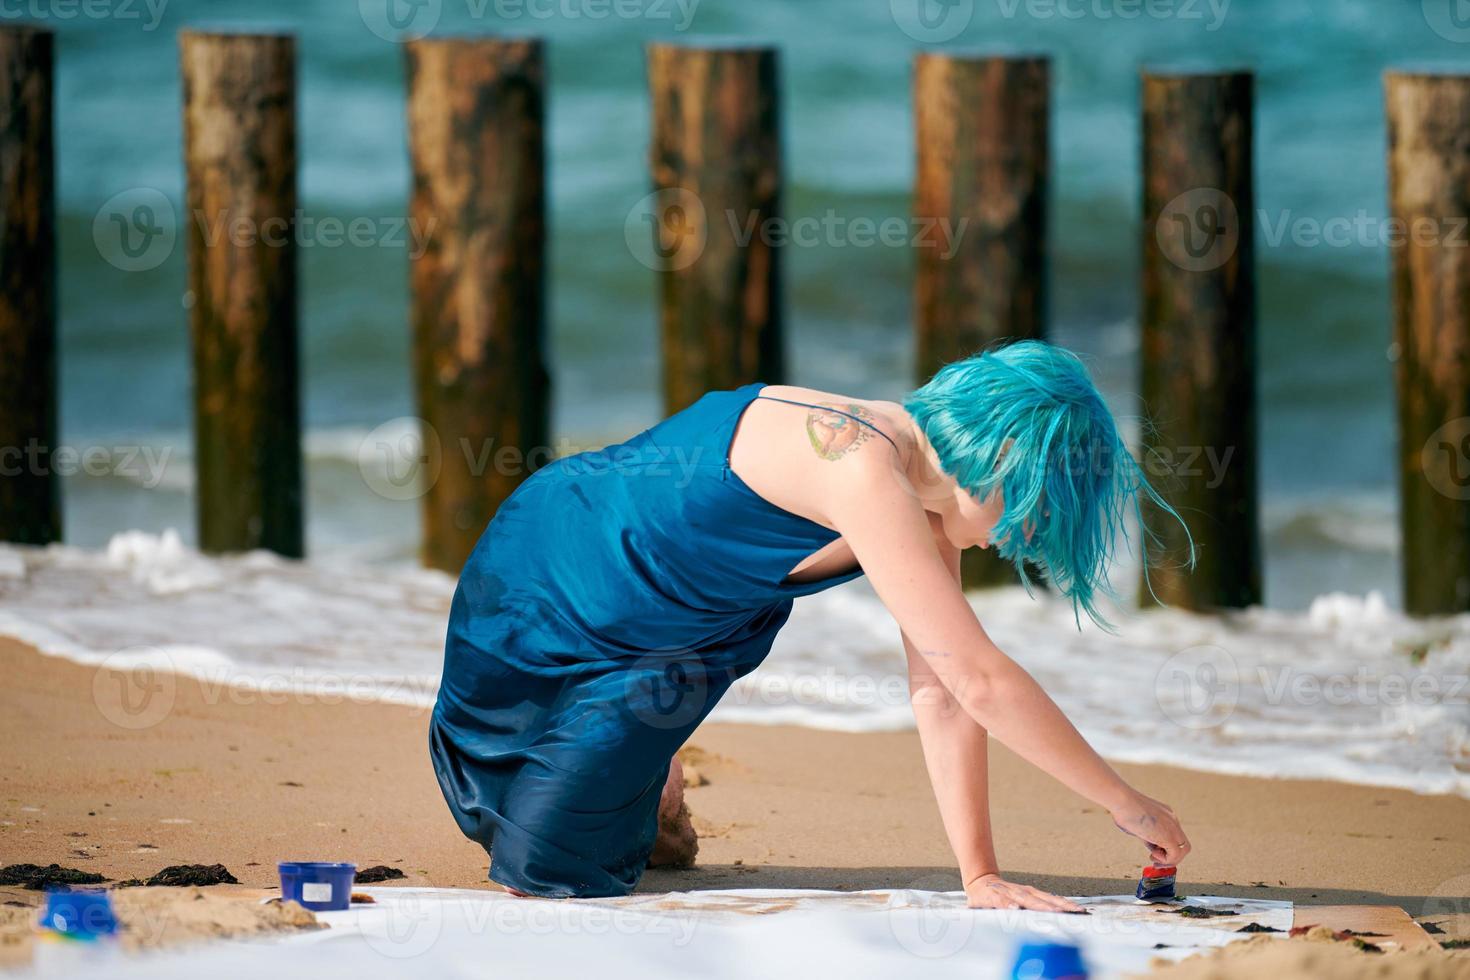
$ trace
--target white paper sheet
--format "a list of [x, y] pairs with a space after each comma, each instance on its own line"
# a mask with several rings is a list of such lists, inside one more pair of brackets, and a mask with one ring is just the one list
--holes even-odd
[[1244, 937], [1234, 931], [1250, 923], [1288, 931], [1293, 917], [1291, 903], [1190, 896], [1187, 904], [1237, 913], [1223, 918], [1192, 920], [1126, 896], [1079, 899], [1091, 915], [966, 909], [962, 894], [906, 890], [855, 892], [795, 890], [724, 890], [566, 901], [517, 899], [496, 891], [388, 887], [363, 889], [376, 903], [319, 915], [331, 928], [268, 942], [230, 942], [108, 964], [108, 976], [160, 980], [311, 977], [315, 980], [361, 980], [365, 977], [576, 977], [580, 980], [644, 980], [657, 976], [739, 978], [852, 976], [886, 978], [911, 974], [979, 980], [1008, 977], [1018, 943], [1030, 939], [1068, 941], [1081, 947], [1093, 977], [1116, 977], [1145, 970], [1155, 956], [1175, 958]]

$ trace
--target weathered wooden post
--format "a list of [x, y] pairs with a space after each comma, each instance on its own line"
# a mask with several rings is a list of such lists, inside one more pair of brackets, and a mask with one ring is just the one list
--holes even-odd
[[718, 47], [657, 43], [648, 48], [648, 71], [652, 102], [651, 172], [654, 191], [655, 255], [660, 287], [664, 406], [669, 413], [682, 409], [711, 389], [729, 389], [758, 380], [780, 384], [784, 373], [782, 330], [782, 260], [777, 223], [781, 216], [782, 168], [777, 50], [754, 46]]
[[297, 335], [297, 175], [295, 45], [292, 36], [185, 31], [181, 33], [186, 179], [186, 211], [194, 375], [195, 441], [199, 542], [203, 551], [226, 552], [263, 548], [294, 558], [303, 554], [302, 471]]
[[1470, 75], [1389, 71], [1385, 79], [1388, 132], [1389, 193], [1395, 233], [1391, 240], [1400, 451], [1402, 553], [1405, 609], [1420, 616], [1470, 611], [1470, 254], [1465, 229], [1470, 210]]
[[541, 41], [460, 38], [407, 43], [408, 115], [413, 182], [411, 220], [425, 243], [411, 265], [413, 337], [418, 404], [428, 442], [443, 448], [440, 473], [424, 497], [424, 563], [457, 574], [496, 510], [549, 451], [549, 382], [543, 351], [546, 326], [545, 60]]
[[53, 34], [45, 29], [0, 27], [0, 541], [38, 545], [61, 539], [60, 480], [53, 474], [52, 453], [58, 436], [56, 333], [57, 320], [53, 92]]
[[[917, 157], [913, 207], [917, 223], [915, 324], [918, 382], [923, 383], [941, 366], [1007, 339], [1042, 339], [1047, 331], [1048, 193], [1050, 178], [1050, 62], [1046, 57], [1001, 57], [927, 52], [916, 57], [914, 87]], [[970, 549], [963, 558], [963, 579], [967, 588], [1015, 583], [1015, 570], [992, 552]]]
[[1189, 524], [1197, 549], [1197, 568], [1188, 569], [1186, 531], [1150, 506], [1144, 517], [1162, 540], [1164, 556], [1150, 571], [1154, 592], [1166, 604], [1197, 610], [1244, 607], [1261, 601], [1257, 481], [1252, 74], [1236, 73], [1143, 75], [1142, 394], [1147, 419], [1143, 446], [1145, 471]]

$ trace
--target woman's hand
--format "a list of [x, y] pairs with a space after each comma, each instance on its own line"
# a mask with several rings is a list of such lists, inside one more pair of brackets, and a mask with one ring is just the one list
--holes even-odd
[[1027, 909], [1051, 912], [1082, 912], [1081, 907], [1068, 900], [1031, 887], [1005, 881], [999, 874], [985, 874], [977, 877], [964, 885], [969, 908], [996, 909]]
[[1173, 810], [1165, 804], [1135, 792], [1126, 804], [1110, 811], [1115, 824], [1123, 831], [1143, 841], [1149, 850], [1151, 860], [1155, 865], [1168, 866], [1178, 865], [1191, 850], [1191, 846]]

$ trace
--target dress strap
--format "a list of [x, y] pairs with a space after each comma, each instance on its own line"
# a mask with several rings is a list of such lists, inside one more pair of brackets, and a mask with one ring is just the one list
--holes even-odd
[[895, 441], [878, 427], [854, 414], [825, 405], [819, 405], [775, 397], [762, 394], [757, 394], [756, 399], [767, 400], [811, 408], [819, 411], [828, 412], [844, 416], [870, 429], [889, 442], [902, 458], [902, 453]]

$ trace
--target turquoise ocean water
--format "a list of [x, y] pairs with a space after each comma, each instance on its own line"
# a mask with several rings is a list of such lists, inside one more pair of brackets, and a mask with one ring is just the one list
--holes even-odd
[[[1044, 52], [1054, 57], [1053, 337], [1088, 355], [1119, 411], [1137, 412], [1138, 68], [1144, 64], [1252, 67], [1257, 73], [1257, 175], [1263, 471], [1269, 605], [1299, 609], [1324, 591], [1397, 593], [1388, 261], [1379, 228], [1387, 213], [1381, 74], [1388, 66], [1428, 62], [1470, 69], [1470, 23], [1452, 0], [1152, 0], [923, 0], [930, 19], [916, 20], [917, 0], [426, 0], [98, 0], [91, 5], [15, 0], [0, 15], [44, 22], [59, 31], [57, 112], [61, 231], [63, 438], [70, 446], [145, 447], [168, 466], [69, 477], [65, 487], [68, 543], [97, 548], [122, 529], [191, 531], [187, 322], [183, 241], [135, 264], [120, 259], [110, 216], [149, 202], [163, 225], [182, 207], [178, 30], [209, 25], [285, 28], [299, 35], [302, 205], [314, 222], [367, 220], [372, 241], [341, 245], [322, 233], [302, 248], [302, 327], [312, 552], [380, 561], [411, 557], [417, 533], [416, 505], [374, 495], [356, 465], [363, 435], [413, 411], [406, 351], [408, 239], [394, 231], [405, 213], [408, 188], [402, 56], [385, 19], [390, 1], [409, 28], [430, 33], [540, 34], [549, 42], [555, 431], [584, 443], [616, 439], [657, 420], [654, 277], [624, 245], [624, 222], [648, 189], [645, 42], [726, 34], [781, 46], [789, 219], [907, 216], [914, 161], [909, 93], [912, 55], [936, 44]], [[786, 250], [792, 382], [874, 397], [898, 397], [911, 379], [911, 252], [838, 239]], [[1335, 221], [1358, 230], [1314, 242], [1311, 227]]]

